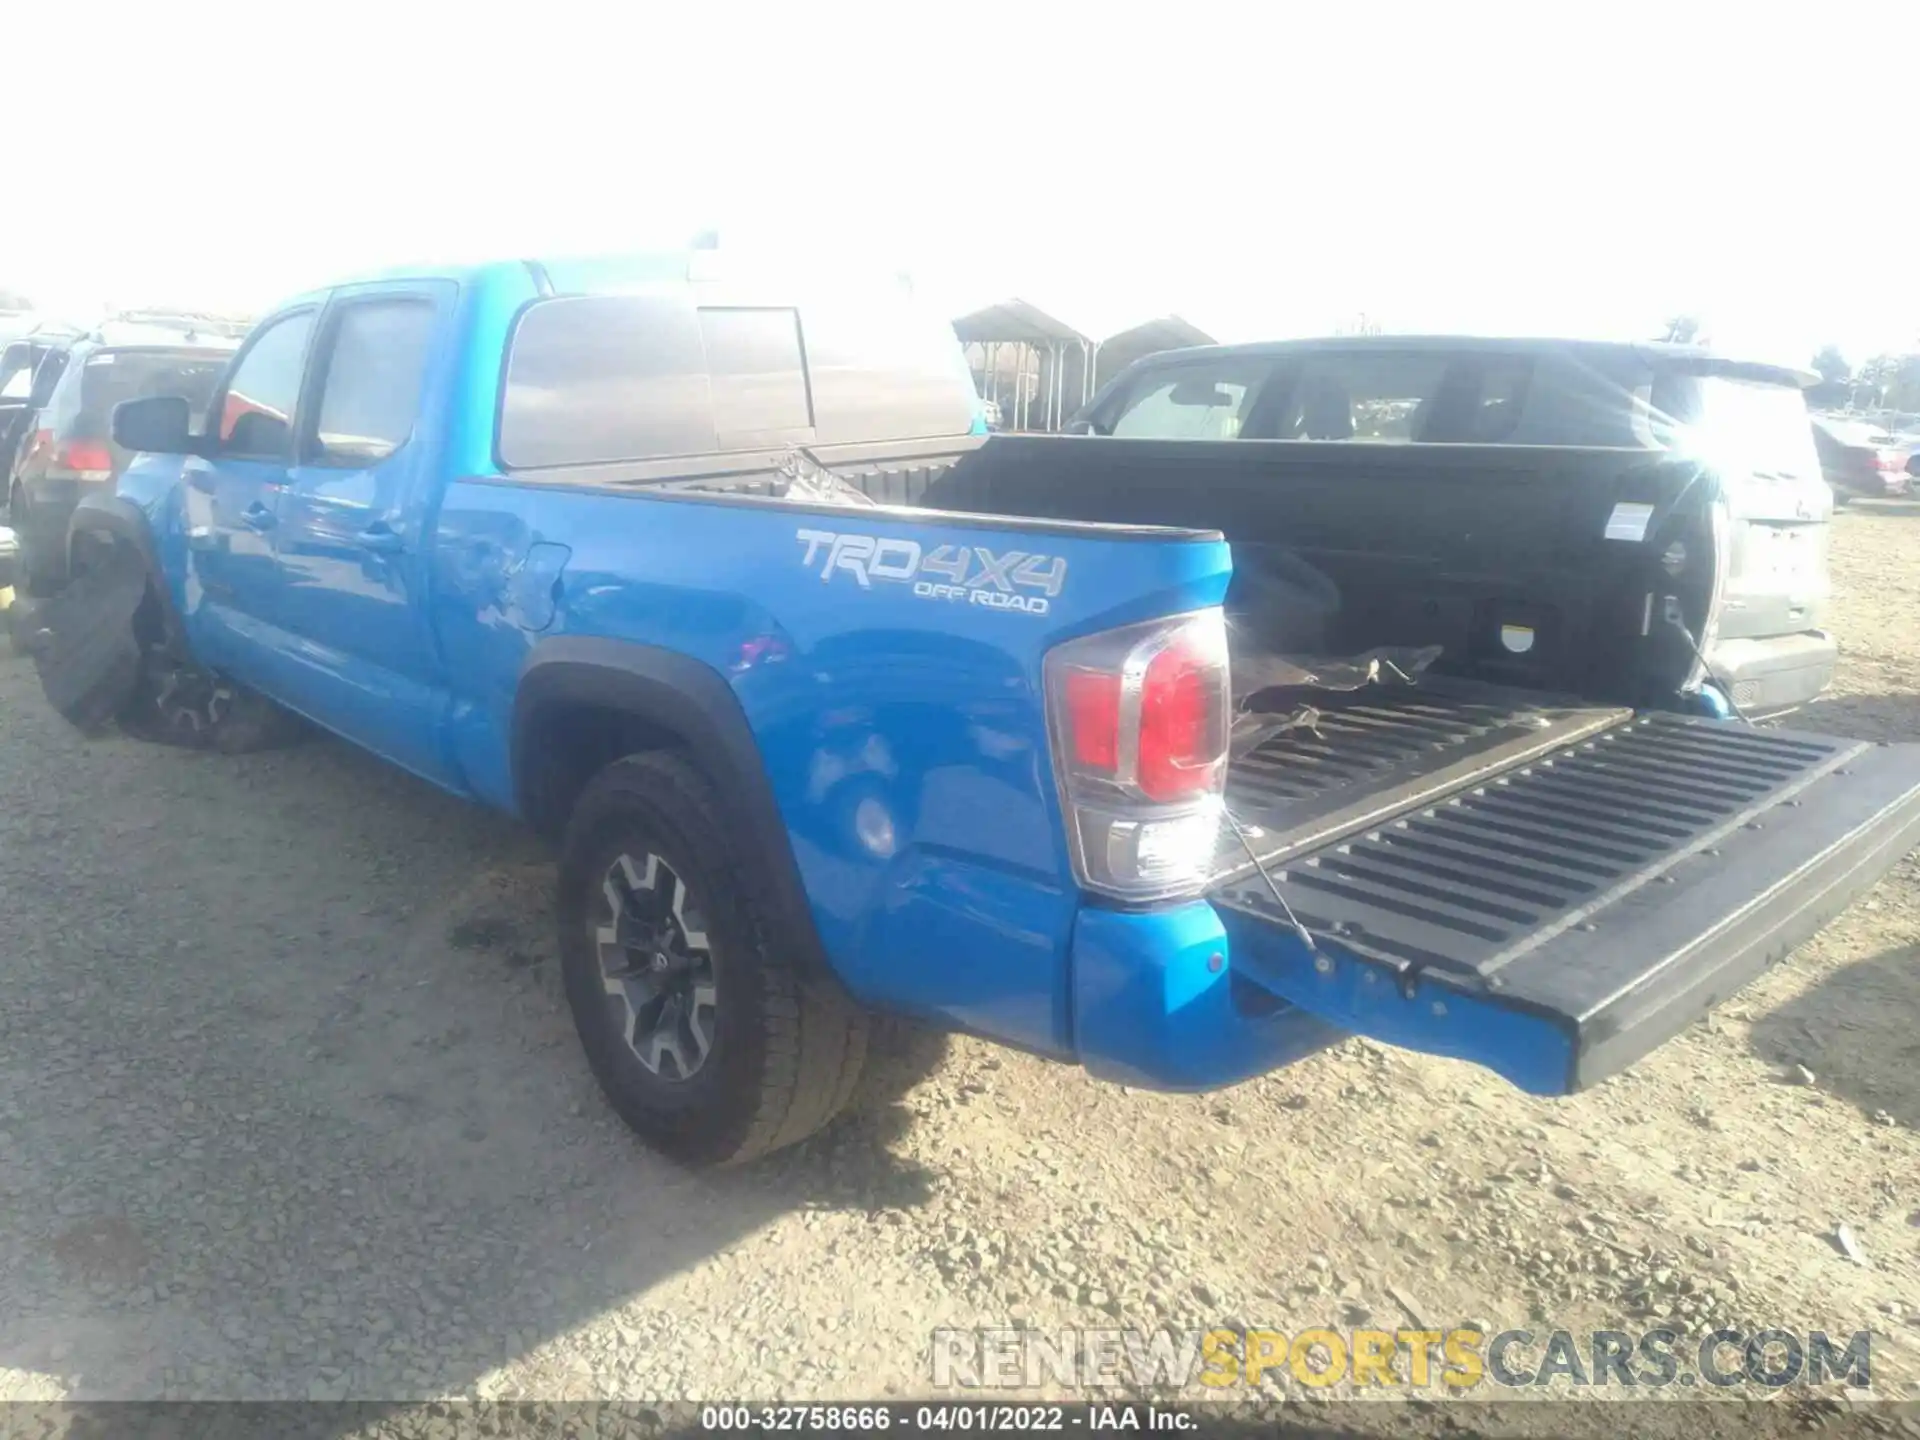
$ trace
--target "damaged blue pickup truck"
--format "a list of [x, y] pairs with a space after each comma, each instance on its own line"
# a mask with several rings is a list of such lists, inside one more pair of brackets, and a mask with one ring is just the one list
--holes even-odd
[[[1157, 358], [1110, 389], [1078, 436], [988, 436], [960, 346], [897, 286], [749, 272], [700, 253], [395, 273], [298, 296], [254, 328], [193, 434], [185, 399], [140, 398], [115, 411], [114, 439], [141, 457], [72, 518], [68, 585], [25, 620], [47, 698], [76, 725], [231, 751], [320, 726], [445, 789], [512, 813], [557, 838], [564, 984], [588, 1058], [612, 1106], [648, 1141], [691, 1163], [737, 1162], [803, 1138], [835, 1115], [857, 1081], [880, 1015], [966, 1030], [1139, 1085], [1202, 1090], [1262, 1074], [1353, 1032], [1478, 1063], [1535, 1094], [1572, 1093], [1630, 1064], [1785, 955], [1906, 852], [1920, 827], [1920, 752], [1755, 725], [1716, 668], [1725, 653], [1832, 656], [1818, 623], [1829, 507], [1794, 374], [1660, 347], [1368, 340]], [[1553, 435], [1545, 416], [1623, 411], [1655, 393], [1675, 423]]]

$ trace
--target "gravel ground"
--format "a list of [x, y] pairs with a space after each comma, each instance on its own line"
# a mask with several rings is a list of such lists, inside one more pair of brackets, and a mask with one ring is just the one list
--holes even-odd
[[[520, 831], [330, 742], [244, 759], [188, 755], [115, 738], [83, 745], [44, 708], [27, 663], [4, 658], [0, 674], [0, 1397], [866, 1397], [927, 1392], [930, 1330], [955, 1325], [1517, 1325], [1636, 1329], [1655, 1319], [1875, 1333], [1874, 1390], [1920, 1397], [1920, 930], [1913, 858], [1793, 959], [1627, 1075], [1573, 1101], [1537, 1102], [1478, 1069], [1352, 1041], [1290, 1070], [1212, 1097], [1145, 1095], [966, 1039], [934, 1048], [828, 1135], [744, 1172], [691, 1176], [641, 1150], [603, 1107], [578, 1051], [555, 983], [547, 856]], [[1834, 562], [1844, 663], [1837, 692], [1794, 723], [1866, 737], [1920, 740], [1920, 507], [1861, 506], [1836, 521]], [[1846, 1225], [1858, 1263], [1833, 1238]]]

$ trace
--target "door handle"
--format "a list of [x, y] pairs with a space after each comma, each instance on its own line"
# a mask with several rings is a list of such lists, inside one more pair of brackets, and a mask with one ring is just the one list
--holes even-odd
[[264, 531], [272, 529], [276, 523], [276, 515], [272, 509], [256, 501], [249, 505], [241, 516], [242, 521], [247, 527], [256, 531]]
[[377, 522], [358, 533], [355, 542], [364, 549], [377, 554], [396, 554], [404, 549], [403, 537], [383, 522]]

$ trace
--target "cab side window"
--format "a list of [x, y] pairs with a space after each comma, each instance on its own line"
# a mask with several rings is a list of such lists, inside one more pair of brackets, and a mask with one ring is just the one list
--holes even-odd
[[318, 408], [315, 460], [323, 464], [355, 466], [375, 465], [397, 451], [410, 437], [421, 392], [436, 313], [432, 303], [415, 297], [357, 301], [341, 311], [332, 336]]
[[292, 422], [300, 387], [302, 370], [314, 323], [314, 312], [304, 311], [271, 321], [248, 348], [228, 384], [219, 418], [218, 441], [222, 456], [275, 461], [292, 461]]

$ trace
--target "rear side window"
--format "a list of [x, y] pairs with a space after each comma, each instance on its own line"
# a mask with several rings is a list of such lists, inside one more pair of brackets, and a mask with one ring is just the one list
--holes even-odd
[[218, 433], [221, 452], [231, 456], [278, 460], [291, 460], [292, 423], [308, 342], [314, 323], [314, 313], [306, 310], [269, 322], [244, 354], [230, 382], [222, 405]]
[[1450, 363], [1445, 356], [1308, 356], [1295, 372], [1290, 396], [1278, 407], [1276, 433], [1279, 438], [1325, 441], [1405, 442], [1420, 438], [1415, 428], [1424, 407], [1438, 398]]
[[24, 343], [8, 347], [0, 364], [0, 399], [26, 401], [33, 406], [44, 406], [50, 402], [55, 386], [64, 371], [67, 357], [65, 352], [40, 345]]
[[100, 350], [84, 356], [63, 378], [48, 408], [52, 427], [65, 437], [103, 439], [108, 436], [112, 411], [122, 401], [160, 396], [176, 396], [188, 399], [193, 427], [199, 428], [230, 357], [223, 351], [179, 352], [140, 350]]
[[1211, 370], [1200, 372], [1192, 373], [1179, 372], [1151, 381], [1132, 397], [1109, 430], [1116, 437], [1171, 439], [1223, 440], [1238, 438], [1254, 380], [1250, 374], [1221, 374]]
[[409, 439], [418, 405], [436, 312], [428, 300], [408, 299], [354, 301], [340, 312], [326, 360], [314, 443], [320, 463], [367, 466], [385, 459]]
[[1216, 364], [1184, 364], [1166, 374], [1147, 374], [1136, 382], [1107, 426], [1109, 435], [1167, 439], [1272, 439], [1382, 443], [1499, 443], [1511, 437], [1519, 423], [1533, 375], [1533, 360], [1522, 355], [1334, 351], [1276, 356], [1263, 373], [1248, 368], [1245, 357], [1225, 358]]

